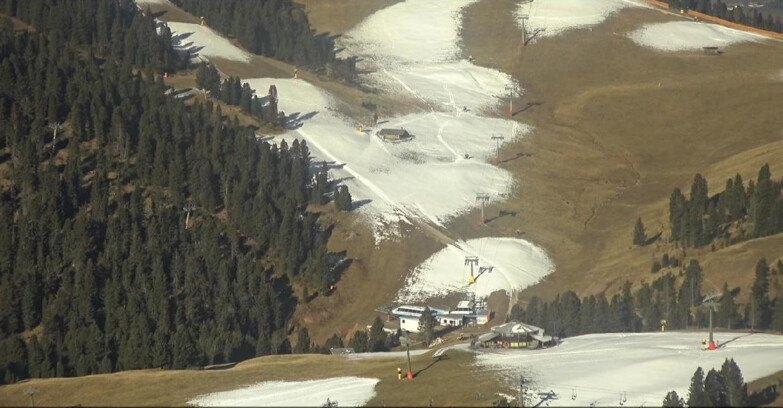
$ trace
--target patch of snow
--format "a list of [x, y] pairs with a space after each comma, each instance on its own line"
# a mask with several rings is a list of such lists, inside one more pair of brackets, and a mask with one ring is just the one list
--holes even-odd
[[543, 29], [536, 37], [557, 35], [569, 29], [582, 28], [599, 24], [612, 14], [626, 7], [638, 7], [642, 4], [628, 0], [535, 0], [531, 2], [521, 3], [516, 10], [518, 24], [522, 26], [522, 16], [529, 16], [524, 24], [529, 34]]
[[227, 39], [221, 36], [210, 28], [196, 24], [176, 22], [166, 22], [172, 32], [172, 38], [175, 48], [183, 51], [189, 50], [192, 56], [199, 56], [207, 58], [212, 57], [244, 62], [250, 62], [251, 55], [234, 45]]
[[466, 107], [475, 110], [494, 107], [508, 95], [505, 86], [516, 82], [505, 73], [477, 66], [461, 58], [459, 29], [462, 21], [462, 9], [477, 0], [408, 0], [377, 11], [340, 39], [340, 46], [344, 48], [343, 55], [361, 57], [360, 68], [373, 72], [362, 77], [365, 81], [390, 93], [412, 96], [431, 104], [432, 110], [447, 111], [456, 111]]
[[761, 36], [713, 24], [685, 21], [675, 21], [662, 23], [648, 24], [628, 34], [635, 43], [640, 45], [666, 51], [698, 50], [704, 47], [725, 47], [737, 43], [763, 40]]
[[[413, 273], [409, 276], [405, 287], [398, 297], [400, 302], [412, 302], [455, 292], [465, 292], [469, 290], [478, 297], [487, 296], [498, 290], [510, 291], [524, 288], [539, 282], [542, 278], [554, 270], [554, 265], [543, 249], [521, 239], [507, 238], [482, 238], [459, 242], [456, 246], [449, 246], [438, 252], [414, 269]], [[494, 270], [482, 274], [476, 279], [476, 283], [469, 285], [470, 267], [464, 265], [465, 256], [478, 256], [480, 266], [493, 266]], [[474, 276], [478, 274], [478, 266], [474, 266]]]
[[347, 55], [371, 56], [374, 60], [382, 60], [389, 66], [402, 63], [407, 65], [451, 61], [460, 54], [459, 28], [461, 23], [461, 9], [478, 0], [408, 0], [377, 11], [344, 35], [340, 45], [345, 46]]
[[[538, 392], [554, 391], [557, 397], [545, 404], [555, 406], [585, 406], [595, 403], [599, 406], [617, 406], [624, 394], [627, 399], [625, 406], [659, 405], [669, 391], [674, 390], [682, 397], [686, 398], [691, 376], [699, 365], [707, 372], [712, 368], [719, 369], [726, 358], [734, 358], [747, 382], [775, 373], [783, 367], [783, 336], [763, 334], [727, 333], [715, 333], [716, 341], [724, 346], [715, 351], [700, 350], [701, 340], [707, 336], [707, 332], [697, 333], [667, 332], [663, 333], [609, 334], [594, 334], [567, 338], [558, 346], [542, 350], [520, 351], [503, 350], [478, 354], [476, 364], [484, 368], [497, 370], [508, 376], [510, 381], [516, 381], [521, 373], [532, 382], [533, 398], [529, 402], [537, 405], [544, 397]], [[576, 391], [576, 399], [571, 399], [572, 391]]]
[[[364, 360], [369, 359], [392, 358], [396, 358], [405, 359], [407, 355], [407, 351], [397, 351], [395, 352], [377, 352], [355, 353], [349, 354], [347, 355], [349, 360]], [[422, 349], [418, 350], [411, 350], [410, 353], [411, 356], [417, 356], [425, 354], [432, 350], [426, 349]]]
[[330, 402], [335, 402], [340, 406], [362, 406], [375, 396], [374, 386], [380, 381], [374, 378], [344, 377], [293, 382], [281, 381], [264, 382], [232, 391], [220, 392], [200, 396], [188, 402], [188, 404], [198, 406], [257, 406], [261, 407], [290, 406], [296, 406], [319, 407], [324, 405], [328, 398]]
[[[296, 127], [283, 136], [290, 143], [295, 138], [306, 140], [314, 160], [324, 160], [332, 164], [332, 177], [349, 186], [354, 202], [370, 201], [358, 209], [381, 229], [400, 221], [415, 219], [424, 219], [440, 224], [475, 207], [476, 193], [489, 193], [495, 199], [511, 190], [514, 181], [510, 173], [485, 161], [494, 156], [495, 146], [490, 137], [494, 133], [502, 134], [509, 141], [528, 132], [530, 128], [507, 120], [483, 117], [468, 113], [457, 114], [437, 112], [414, 114], [390, 119], [380, 127], [367, 129], [368, 133], [360, 133], [355, 129], [357, 125], [334, 111], [332, 95], [302, 80], [261, 78], [247, 80], [252, 88], [265, 95], [270, 85], [275, 83], [279, 97], [279, 109], [292, 119], [289, 126]], [[414, 136], [411, 140], [397, 143], [384, 142], [374, 133], [381, 128], [404, 128]], [[465, 153], [473, 158], [464, 159]]]

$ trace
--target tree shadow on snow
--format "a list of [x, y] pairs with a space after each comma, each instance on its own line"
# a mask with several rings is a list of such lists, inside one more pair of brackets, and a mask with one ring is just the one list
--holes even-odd
[[363, 199], [361, 200], [353, 201], [351, 210], [355, 210], [368, 204], [373, 201], [369, 199]]
[[720, 343], [718, 346], [719, 350], [721, 348], [724, 348], [726, 345], [735, 341], [742, 338], [753, 335], [753, 333], [748, 333], [733, 338], [725, 342]]
[[529, 102], [522, 108], [514, 112], [513, 112], [512, 116], [514, 116], [518, 114], [526, 111], [530, 109], [535, 106], [539, 106], [543, 104], [543, 102], [539, 102], [535, 101], [533, 102]]
[[176, 44], [177, 44], [181, 41], [188, 38], [194, 34], [194, 32], [186, 32], [188, 33], [184, 33], [172, 35], [172, 42]]

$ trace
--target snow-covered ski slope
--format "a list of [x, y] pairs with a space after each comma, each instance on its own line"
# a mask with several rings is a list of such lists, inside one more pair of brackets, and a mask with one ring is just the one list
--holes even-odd
[[477, 66], [461, 57], [459, 30], [462, 22], [461, 10], [477, 0], [407, 0], [376, 12], [342, 37], [340, 45], [346, 48], [342, 54], [360, 57], [363, 67], [373, 72], [365, 79], [390, 93], [412, 96], [431, 103], [432, 109], [453, 112], [467, 106], [474, 111], [495, 106], [501, 98], [507, 96], [506, 85], [517, 86], [511, 77], [499, 71]]
[[[554, 270], [554, 266], [543, 249], [523, 240], [508, 238], [482, 238], [459, 242], [459, 247], [450, 246], [436, 253], [416, 268], [408, 278], [405, 288], [398, 297], [401, 302], [414, 302], [454, 292], [465, 292], [469, 290], [480, 297], [487, 296], [496, 291], [522, 288], [533, 285]], [[465, 256], [478, 256], [480, 265], [493, 267], [492, 271], [479, 275], [475, 283], [468, 287], [470, 267], [464, 265]], [[478, 275], [479, 268], [474, 266], [474, 275]]]
[[[536, 404], [544, 398], [537, 393], [553, 391], [558, 398], [548, 402], [553, 406], [587, 406], [594, 403], [598, 406], [618, 406], [622, 396], [626, 396], [625, 406], [659, 406], [667, 393], [673, 390], [685, 398], [692, 375], [699, 365], [707, 372], [710, 368], [719, 369], [725, 358], [733, 358], [741, 369], [746, 382], [775, 373], [783, 368], [783, 336], [740, 333], [716, 333], [715, 338], [721, 346], [717, 351], [702, 351], [699, 346], [708, 333], [666, 332], [668, 333], [608, 334], [584, 335], [565, 339], [560, 345], [546, 350], [486, 352], [478, 355], [477, 362], [480, 366], [498, 370], [512, 381], [517, 381], [520, 373], [533, 383], [530, 388], [535, 392], [531, 403]], [[576, 399], [571, 398], [575, 391]]]
[[219, 35], [210, 28], [196, 24], [176, 22], [166, 22], [172, 33], [172, 40], [177, 48], [184, 50], [190, 50], [193, 56], [197, 55], [206, 58], [225, 58], [223, 59], [245, 62], [250, 61], [250, 55], [233, 44], [225, 38]]
[[[528, 127], [509, 120], [481, 116], [479, 109], [495, 106], [502, 101], [506, 85], [514, 82], [505, 74], [476, 66], [459, 58], [458, 35], [461, 8], [471, 2], [451, 0], [409, 0], [378, 11], [345, 35], [344, 53], [361, 56], [372, 67], [373, 73], [361, 78], [379, 86], [381, 91], [421, 99], [429, 108], [415, 114], [381, 119], [381, 125], [364, 133], [356, 131], [358, 123], [335, 112], [337, 103], [326, 92], [301, 80], [250, 79], [250, 84], [262, 95], [271, 83], [276, 84], [280, 98], [280, 108], [288, 115], [296, 113], [304, 117], [286, 137], [305, 139], [315, 158], [332, 162], [334, 178], [349, 186], [355, 201], [361, 204], [359, 211], [375, 224], [377, 236], [394, 233], [397, 222], [420, 220], [442, 225], [451, 218], [476, 207], [476, 193], [488, 193], [494, 201], [509, 192], [515, 183], [510, 173], [488, 162], [494, 151], [493, 134], [502, 135], [509, 141], [529, 131]], [[383, 142], [375, 133], [381, 128], [404, 128], [414, 136], [410, 141], [396, 143]]]
[[[357, 122], [337, 112], [339, 104], [333, 95], [301, 79], [242, 78], [260, 95], [267, 95], [270, 84], [277, 86], [280, 110], [290, 118], [287, 131], [282, 137], [290, 142], [294, 139], [306, 140], [314, 160], [327, 162], [332, 178], [349, 187], [359, 213], [374, 226], [376, 240], [396, 235], [399, 222], [423, 221], [442, 226], [450, 219], [477, 207], [476, 194], [489, 194], [491, 201], [506, 198], [516, 183], [510, 172], [491, 163], [495, 150], [494, 135], [501, 135], [508, 142], [529, 132], [531, 127], [510, 120], [488, 116], [486, 111], [505, 103], [506, 85], [516, 85], [506, 74], [474, 65], [460, 56], [459, 37], [462, 9], [475, 0], [407, 0], [376, 12], [343, 37], [344, 54], [360, 56], [373, 72], [360, 78], [376, 86], [383, 92], [421, 100], [426, 108], [419, 113], [380, 119], [381, 125], [361, 133], [357, 131]], [[552, 270], [551, 263], [540, 248], [535, 259], [528, 256], [533, 246], [524, 241], [505, 238], [498, 240], [506, 256], [507, 271], [535, 270], [536, 278], [508, 276], [500, 272], [481, 277], [482, 291], [522, 289]], [[227, 59], [244, 60], [248, 54], [230, 44], [222, 44], [223, 38], [210, 29], [192, 24], [168, 23], [183, 45], [193, 47], [204, 57], [216, 56]], [[437, 267], [416, 271], [415, 288], [405, 292], [428, 293], [427, 287], [453, 285], [453, 276], [443, 273], [449, 266], [442, 263]], [[375, 133], [381, 128], [405, 128], [413, 137], [410, 141], [392, 143], [381, 140]], [[482, 256], [468, 246], [462, 249], [449, 248], [451, 267], [460, 268], [464, 261], [458, 254], [462, 252]]]
[[628, 7], [641, 7], [645, 4], [630, 0], [533, 0], [535, 1], [519, 3], [516, 16], [521, 27], [523, 16], [527, 16], [527, 20], [524, 24], [528, 32], [533, 33], [538, 31], [536, 38], [547, 36], [554, 36], [570, 29], [587, 27], [601, 23], [608, 17], [619, 10]]
[[665, 51], [699, 50], [703, 47], [723, 47], [742, 42], [760, 41], [764, 39], [762, 36], [733, 29], [714, 24], [686, 21], [675, 21], [673, 22], [659, 23], [646, 25], [630, 33], [629, 37], [637, 44]]
[[[584, 28], [599, 24], [615, 12], [628, 7], [653, 7], [639, 1], [631, 0], [536, 0], [520, 3], [516, 11], [517, 21], [521, 27], [523, 15], [528, 17], [524, 24], [529, 33], [535, 33], [534, 38], [559, 35], [569, 29]], [[628, 34], [629, 38], [639, 45], [666, 51], [697, 50], [707, 46], [727, 46], [735, 43], [764, 40], [763, 36], [744, 32], [709, 23], [686, 21], [674, 21], [670, 22], [647, 24]]]
[[342, 407], [349, 407], [362, 406], [375, 396], [374, 388], [379, 380], [374, 378], [342, 377], [318, 380], [289, 382], [285, 381], [275, 381], [265, 382], [235, 390], [204, 395], [187, 402], [191, 405], [197, 406], [272, 407], [290, 406], [297, 407], [321, 407], [328, 401], [335, 402]]

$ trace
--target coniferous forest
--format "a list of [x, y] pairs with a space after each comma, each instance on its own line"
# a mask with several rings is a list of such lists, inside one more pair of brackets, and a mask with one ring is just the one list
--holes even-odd
[[318, 34], [311, 30], [307, 16], [301, 6], [295, 4], [290, 0], [226, 0], [218, 2], [207, 0], [172, 0], [176, 5], [196, 16], [203, 16], [209, 26], [220, 32], [234, 36], [244, 48], [253, 53], [282, 60], [297, 65], [307, 67], [316, 72], [324, 73], [328, 78], [354, 81], [356, 73], [356, 57], [340, 58], [336, 57], [334, 38], [325, 33]]
[[204, 17], [209, 26], [221, 32], [232, 34], [250, 52], [271, 57], [303, 66], [317, 66], [334, 60], [334, 41], [325, 35], [316, 35], [311, 31], [307, 17], [301, 7], [297, 7], [289, 0], [227, 0], [218, 2], [207, 0], [174, 0], [173, 3], [194, 15]]
[[725, 246], [750, 239], [767, 236], [783, 232], [783, 197], [782, 193], [783, 180], [777, 181], [773, 180], [768, 163], [759, 170], [757, 179], [748, 181], [747, 188], [742, 178], [738, 173], [733, 179], [727, 179], [724, 191], [710, 197], [707, 182], [700, 174], [695, 175], [691, 188], [689, 200], [678, 188], [673, 191], [670, 198], [669, 211], [672, 239], [684, 248], [705, 246], [712, 243]]
[[[688, 9], [693, 10], [722, 19], [732, 22], [764, 30], [783, 33], [783, 22], [779, 16], [773, 17], [772, 13], [766, 13], [761, 12], [756, 8], [751, 8], [735, 7], [730, 10], [726, 2], [719, 0], [715, 1], [711, 0], [663, 0], [672, 7], [679, 9]], [[743, 3], [731, 2], [737, 4]]]
[[533, 296], [526, 306], [514, 305], [511, 311], [511, 319], [521, 321], [541, 327], [554, 336], [565, 337], [594, 333], [657, 331], [661, 329], [661, 321], [665, 320], [666, 330], [673, 330], [708, 326], [708, 310], [700, 306], [705, 297], [713, 293], [720, 294], [719, 308], [714, 314], [714, 326], [731, 329], [750, 328], [761, 330], [770, 329], [783, 332], [783, 293], [778, 290], [776, 298], [772, 298], [769, 291], [771, 285], [776, 285], [783, 273], [783, 263], [768, 265], [767, 260], [762, 258], [757, 263], [754, 270], [754, 282], [750, 292], [750, 301], [742, 308], [735, 302], [736, 290], [730, 290], [725, 283], [721, 291], [705, 286], [702, 268], [697, 260], [690, 260], [678, 274], [669, 272], [658, 277], [650, 283], [643, 282], [640, 288], [632, 292], [630, 282], [626, 282], [621, 292], [614, 295], [609, 300], [604, 294], [592, 295], [580, 299], [574, 292], [570, 291], [557, 295], [550, 303]]
[[181, 368], [289, 351], [287, 324], [297, 302], [292, 286], [299, 284], [327, 295], [340, 257], [326, 252], [328, 233], [319, 227], [317, 215], [306, 210], [308, 203], [324, 203], [329, 184], [322, 170], [314, 176], [306, 143], [272, 145], [256, 139], [254, 130], [227, 119], [210, 102], [187, 105], [167, 94], [160, 75], [187, 65], [172, 48], [166, 30], [157, 35], [153, 18], [140, 14], [132, 0], [0, 0], [0, 9], [35, 26], [36, 33], [0, 31], [0, 230], [0, 382], [7, 383], [30, 377], [74, 376], [150, 367]]

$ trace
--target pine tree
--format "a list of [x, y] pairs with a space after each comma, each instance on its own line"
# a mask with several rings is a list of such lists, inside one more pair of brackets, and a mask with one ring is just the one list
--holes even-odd
[[428, 345], [430, 344], [433, 338], [434, 332], [435, 320], [433, 312], [428, 308], [430, 307], [425, 307], [425, 309], [422, 313], [420, 324], [420, 331], [422, 335], [422, 340]]
[[704, 387], [704, 374], [702, 368], [698, 367], [692, 378], [688, 393], [687, 404], [690, 407], [700, 407], [709, 406], [710, 401], [706, 394]]
[[684, 402], [682, 398], [681, 399], [675, 391], [670, 391], [666, 396], [663, 401], [662, 407], [680, 408], [684, 406]]
[[711, 403], [711, 406], [720, 407], [727, 405], [726, 396], [725, 382], [721, 374], [714, 369], [710, 369], [705, 378], [704, 385], [706, 393]]
[[288, 338], [286, 336], [281, 342], [278, 346], [275, 352], [275, 354], [282, 355], [289, 354], [293, 353], [292, 352], [291, 344]]
[[645, 246], [647, 238], [644, 225], [640, 217], [638, 217], [634, 229], [633, 240], [633, 244], [639, 246]]
[[368, 345], [369, 351], [374, 352], [382, 351], [386, 351], [386, 341], [388, 334], [384, 330], [384, 325], [382, 320], [380, 317], [376, 317], [371, 327], [369, 334]]
[[723, 379], [726, 395], [726, 401], [729, 406], [738, 407], [745, 406], [748, 398], [747, 389], [747, 384], [745, 383], [740, 369], [733, 359], [726, 359], [721, 368], [720, 373]]
[[353, 348], [355, 352], [360, 353], [368, 351], [368, 337], [367, 332], [363, 330], [360, 330], [355, 332], [351, 339], [349, 343], [349, 347]]
[[299, 332], [297, 339], [297, 342], [294, 348], [293, 353], [298, 354], [304, 354], [310, 352], [310, 340], [309, 333], [306, 327], [303, 327]]
[[783, 332], [783, 291], [779, 291], [775, 301], [775, 305], [774, 309], [772, 322], [771, 329], [779, 332]]
[[322, 354], [329, 354], [332, 348], [345, 348], [343, 341], [337, 334], [333, 334], [333, 336], [326, 340], [322, 349]]
[[685, 239], [685, 235], [682, 230], [687, 227], [686, 218], [688, 205], [686, 199], [678, 187], [672, 193], [670, 197], [669, 213], [671, 228], [671, 235], [674, 240], [680, 242]]
[[751, 323], [755, 329], [763, 330], [767, 328], [770, 322], [771, 312], [770, 303], [768, 297], [769, 279], [769, 268], [767, 264], [766, 258], [761, 258], [757, 263], [755, 271], [755, 279], [752, 287], [751, 296], [751, 311], [750, 315]]
[[721, 298], [716, 315], [716, 325], [730, 329], [737, 328], [738, 324], [739, 311], [734, 301], [732, 293], [729, 290], [727, 284], [724, 283], [724, 285]]

